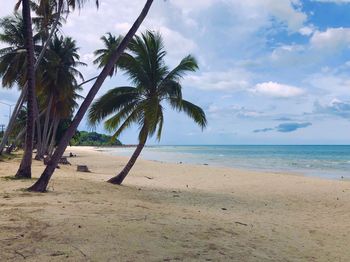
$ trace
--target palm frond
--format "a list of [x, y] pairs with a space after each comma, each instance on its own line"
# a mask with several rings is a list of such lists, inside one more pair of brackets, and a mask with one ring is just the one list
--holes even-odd
[[93, 125], [98, 123], [113, 112], [117, 112], [123, 107], [135, 101], [138, 97], [138, 93], [136, 89], [132, 87], [118, 87], [109, 91], [95, 102], [94, 102], [89, 111], [88, 115], [89, 123]]
[[203, 129], [207, 126], [207, 121], [205, 113], [202, 108], [188, 101], [182, 99], [182, 100], [173, 99], [171, 105], [179, 111], [181, 111], [188, 115], [189, 117]]
[[189, 55], [182, 59], [178, 66], [175, 67], [164, 79], [164, 81], [174, 80], [175, 81], [179, 81], [179, 79], [183, 77], [186, 73], [191, 72], [195, 72], [199, 68], [198, 64], [196, 60], [192, 55]]

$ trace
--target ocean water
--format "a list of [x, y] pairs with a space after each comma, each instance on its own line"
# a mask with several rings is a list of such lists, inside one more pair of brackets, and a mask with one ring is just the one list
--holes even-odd
[[[231, 145], [217, 146], [212, 145], [208, 146], [149, 146], [144, 149], [141, 155], [142, 158], [150, 160], [177, 163], [206, 165], [213, 166], [229, 167], [261, 171], [267, 171], [292, 173], [309, 176], [315, 176], [330, 179], [350, 179], [350, 146], [341, 145], [331, 146], [317, 146], [313, 145], [301, 146], [275, 146]], [[113, 155], [130, 156], [135, 148], [108, 148], [110, 149], [103, 149]]]

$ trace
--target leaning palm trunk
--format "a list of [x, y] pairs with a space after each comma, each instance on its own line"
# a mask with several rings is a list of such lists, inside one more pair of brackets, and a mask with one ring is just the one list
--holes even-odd
[[[5, 147], [10, 135], [12, 131], [16, 120], [24, 102], [26, 95], [28, 81], [24, 86], [22, 90], [19, 98], [17, 102], [11, 117], [7, 128], [2, 139], [0, 146], [0, 155], [1, 155]], [[52, 29], [49, 36], [38, 57], [35, 64], [34, 69], [36, 71], [39, 65], [45, 54], [45, 52], [49, 45], [53, 36], [56, 31], [62, 11], [63, 7], [63, 0], [59, 0], [58, 14], [56, 20], [54, 21]]]
[[[46, 112], [44, 124], [41, 141], [40, 147], [37, 150], [37, 154], [36, 159], [41, 159], [43, 156], [45, 152], [43, 151], [46, 149], [48, 137], [49, 135], [49, 123], [51, 110], [53, 98], [53, 97], [51, 94], [49, 101]], [[40, 122], [40, 119], [39, 120]], [[38, 135], [39, 137], [39, 134]]]
[[47, 153], [50, 157], [50, 159], [53, 153], [54, 149], [54, 147], [56, 142], [56, 138], [58, 127], [60, 120], [58, 119], [57, 118], [54, 122], [52, 135], [50, 144], [48, 148]]
[[139, 143], [137, 147], [127, 164], [120, 173], [116, 176], [107, 181], [113, 184], [121, 185], [124, 180], [136, 162], [136, 161], [145, 145], [145, 143], [146, 141]]
[[54, 130], [55, 122], [53, 119], [47, 136], [47, 137], [45, 141], [44, 142], [43, 149], [42, 147], [43, 153], [43, 155], [48, 154], [48, 148], [51, 135], [52, 134]]
[[84, 116], [97, 93], [113, 67], [119, 59], [122, 54], [127, 47], [129, 43], [134, 36], [140, 26], [147, 15], [154, 0], [147, 0], [145, 5], [141, 13], [116, 50], [112, 53], [111, 58], [101, 72], [98, 77], [82, 104], [72, 122], [60, 141], [51, 159], [40, 177], [35, 184], [28, 189], [30, 191], [41, 192], [45, 192], [50, 179], [53, 174], [58, 163], [63, 154], [71, 139], [75, 133], [77, 128]]
[[[36, 125], [37, 137], [37, 143], [36, 145], [37, 151], [40, 147], [41, 149], [42, 141], [40, 117], [38, 105], [36, 98], [34, 102], [35, 107], [35, 111], [34, 116]], [[35, 159], [38, 160], [37, 156], [36, 155]], [[33, 139], [34, 141], [34, 136]], [[40, 161], [40, 158], [39, 159]]]
[[29, 0], [22, 0], [22, 10], [24, 22], [25, 30], [25, 36], [27, 55], [27, 81], [28, 85], [27, 90], [27, 111], [26, 134], [25, 151], [19, 168], [16, 174], [16, 177], [21, 178], [31, 178], [31, 173], [32, 155], [33, 145], [34, 123], [34, 111], [35, 89], [35, 70], [34, 65], [35, 61], [34, 52], [34, 47], [30, 6]]

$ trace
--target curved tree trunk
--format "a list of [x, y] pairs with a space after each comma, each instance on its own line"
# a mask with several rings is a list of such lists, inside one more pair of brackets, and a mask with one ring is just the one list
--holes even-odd
[[[10, 121], [3, 137], [1, 141], [0, 148], [0, 155], [2, 154], [3, 150], [5, 147], [9, 137], [13, 129], [15, 122], [26, 97], [28, 81], [24, 86], [22, 90], [19, 98], [13, 111]], [[58, 15], [52, 27], [52, 29], [48, 38], [36, 61], [34, 69], [36, 71], [39, 65], [45, 54], [45, 52], [53, 36], [57, 29], [58, 24], [60, 19], [63, 7], [63, 0], [59, 1], [58, 11]]]
[[57, 131], [60, 121], [59, 119], [55, 119], [54, 122], [53, 131], [52, 133], [50, 145], [48, 146], [47, 153], [49, 155], [50, 159], [53, 153], [56, 140]]
[[31, 13], [29, 0], [22, 0], [22, 10], [24, 22], [26, 43], [25, 42], [27, 53], [27, 80], [28, 84], [27, 91], [27, 112], [26, 135], [26, 139], [24, 153], [19, 169], [16, 174], [16, 177], [21, 178], [31, 178], [31, 171], [32, 157], [33, 145], [34, 123], [34, 111], [35, 89], [35, 75], [34, 62], [35, 64], [33, 36], [32, 28]]
[[118, 47], [112, 54], [110, 59], [99, 75], [96, 81], [90, 90], [69, 127], [66, 131], [59, 143], [52, 157], [41, 176], [34, 185], [27, 189], [30, 191], [39, 192], [45, 192], [50, 179], [54, 172], [57, 166], [58, 162], [62, 156], [71, 139], [75, 133], [77, 128], [84, 116], [97, 93], [105, 80], [108, 76], [111, 70], [127, 47], [129, 43], [134, 36], [140, 26], [147, 15], [154, 0], [147, 0], [145, 5], [141, 13], [135, 22]]
[[[49, 132], [49, 123], [51, 110], [53, 98], [53, 95], [51, 95], [49, 99], [49, 102], [46, 111], [45, 119], [44, 124], [41, 141], [40, 147], [37, 150], [37, 155], [35, 158], [39, 160], [42, 159], [43, 156], [45, 152], [43, 151], [45, 150], [47, 145], [46, 141], [48, 140]], [[40, 122], [40, 119], [39, 120]]]
[[107, 181], [110, 183], [120, 185], [124, 180], [128, 174], [129, 172], [136, 162], [136, 161], [145, 145], [145, 142], [141, 142], [143, 143], [139, 143], [137, 147], [127, 164], [120, 173], [116, 176]]
[[[35, 98], [34, 109], [35, 109], [34, 112], [35, 126], [36, 124], [37, 138], [36, 144], [37, 152], [40, 147], [41, 149], [42, 141], [41, 126], [39, 110], [37, 101]], [[35, 159], [38, 160], [36, 155]], [[33, 138], [34, 140], [34, 137]]]

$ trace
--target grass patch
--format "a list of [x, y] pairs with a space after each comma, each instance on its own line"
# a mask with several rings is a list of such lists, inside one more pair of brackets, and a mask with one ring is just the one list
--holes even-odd
[[0, 162], [4, 162], [9, 161], [20, 158], [21, 156], [22, 158], [22, 153], [8, 154], [4, 152], [2, 152], [4, 153], [0, 155]]
[[24, 178], [20, 178], [13, 176], [6, 176], [1, 178], [6, 181], [13, 181], [11, 180], [19, 181], [17, 180], [24, 181], [29, 181], [36, 180], [36, 178], [32, 178], [28, 179]]

